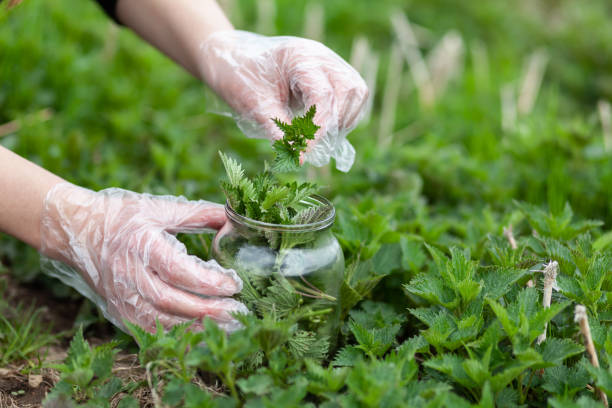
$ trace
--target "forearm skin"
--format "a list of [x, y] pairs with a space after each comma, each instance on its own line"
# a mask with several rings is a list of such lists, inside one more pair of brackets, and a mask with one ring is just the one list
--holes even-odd
[[57, 184], [66, 181], [59, 177], [5, 148], [0, 145], [0, 230], [23, 241], [36, 249], [40, 249], [40, 235], [41, 215], [45, 198], [49, 190]]

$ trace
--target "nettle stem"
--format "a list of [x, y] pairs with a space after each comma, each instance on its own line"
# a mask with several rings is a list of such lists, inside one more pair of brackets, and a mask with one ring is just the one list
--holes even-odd
[[[586, 308], [584, 305], [576, 305], [575, 310], [575, 322], [579, 324], [580, 330], [585, 342], [585, 347], [589, 356], [592, 365], [597, 368], [600, 367], [596, 350], [592, 338]], [[601, 390], [595, 386], [595, 389], [599, 396], [605, 407], [609, 406], [606, 394]]]
[[[558, 262], [552, 260], [547, 264], [546, 264], [543, 272], [544, 274], [544, 283], [543, 304], [543, 308], [550, 308], [552, 296], [552, 291], [555, 284], [559, 268]], [[537, 339], [537, 344], [540, 344], [546, 340], [547, 322], [544, 327], [544, 331]]]

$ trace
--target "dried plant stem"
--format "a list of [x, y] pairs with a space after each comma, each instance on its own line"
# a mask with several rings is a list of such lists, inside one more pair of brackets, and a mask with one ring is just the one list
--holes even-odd
[[151, 370], [150, 369], [153, 362], [149, 362], [146, 366], [146, 376], [148, 385], [151, 392], [152, 397], [154, 404], [155, 408], [163, 407], [163, 405], [161, 399], [160, 399], [156, 389], [152, 382], [151, 374]]
[[[587, 315], [586, 307], [582, 305], [576, 305], [575, 310], [575, 322], [579, 324], [580, 330], [585, 342], [585, 347], [589, 356], [592, 365], [597, 368], [600, 367], [596, 350], [593, 342]], [[603, 403], [605, 407], [609, 406], [606, 394], [595, 386], [596, 391]]]
[[445, 34], [428, 55], [426, 59], [427, 65], [429, 69], [433, 91], [436, 98], [440, 98], [444, 93], [449, 81], [459, 75], [463, 68], [464, 54], [464, 42], [461, 36], [458, 32], [451, 30]]
[[517, 105], [518, 114], [527, 114], [531, 112], [535, 103], [542, 81], [548, 60], [548, 55], [546, 51], [541, 49], [531, 54], [525, 64], [524, 72], [522, 78]]
[[256, 28], [256, 32], [268, 35], [272, 35], [275, 34], [274, 24], [276, 16], [276, 3], [271, 0], [260, 0], [256, 2], [255, 1], [257, 13]]
[[517, 243], [513, 234], [513, 230], [512, 225], [508, 225], [508, 227], [504, 227], [503, 230], [503, 234], [507, 239], [508, 240], [510, 245], [513, 250], [516, 250], [518, 247]]
[[[543, 304], [543, 308], [550, 308], [551, 303], [553, 286], [555, 285], [559, 267], [558, 262], [552, 260], [544, 267], [544, 281]], [[544, 330], [542, 334], [537, 338], [537, 344], [540, 344], [546, 340], [546, 336], [547, 324], [545, 324]]]
[[611, 106], [609, 102], [605, 100], [599, 100], [597, 105], [600, 121], [602, 126], [604, 146], [604, 151], [610, 151], [612, 148], [612, 110]]
[[391, 22], [402, 51], [407, 62], [415, 84], [419, 92], [419, 97], [421, 105], [426, 108], [431, 107], [435, 102], [435, 90], [433, 85], [428, 67], [420, 52], [418, 40], [406, 15], [402, 11], [398, 11], [392, 15]]
[[488, 52], [486, 46], [482, 40], [476, 39], [471, 44], [470, 48], [472, 64], [473, 69], [475, 78], [477, 78], [477, 84], [481, 87], [485, 87], [489, 84], [490, 76], [490, 72]]
[[379, 58], [378, 54], [372, 51], [368, 39], [364, 36], [358, 36], [354, 39], [351, 52], [350, 63], [355, 69], [359, 71], [365, 80], [369, 90], [370, 90], [370, 95], [366, 103], [366, 107], [364, 115], [363, 123], [368, 123], [370, 119], [373, 100], [376, 93], [376, 82], [379, 64]]
[[37, 123], [44, 122], [51, 119], [54, 113], [52, 109], [48, 108], [41, 109], [42, 110], [26, 115], [19, 119], [13, 120], [0, 125], [0, 137], [6, 136], [10, 134], [18, 131], [25, 125], [29, 125]]
[[515, 130], [517, 118], [516, 103], [515, 88], [515, 84], [509, 83], [502, 86], [500, 91], [501, 101], [501, 109], [502, 129], [506, 132], [511, 132]]
[[304, 27], [303, 31], [305, 37], [321, 42], [324, 40], [325, 28], [324, 22], [325, 20], [325, 11], [322, 3], [316, 2], [307, 2], [305, 10]]
[[379, 125], [378, 144], [383, 150], [391, 146], [393, 135], [393, 129], [395, 122], [395, 113], [397, 107], [403, 67], [403, 62], [400, 48], [397, 44], [393, 44], [391, 49], [385, 87], [383, 93], [383, 98]]

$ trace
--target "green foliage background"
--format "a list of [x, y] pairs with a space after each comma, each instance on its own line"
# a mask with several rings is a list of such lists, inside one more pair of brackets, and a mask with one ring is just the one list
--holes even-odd
[[[605, 150], [596, 101], [612, 97], [612, 6], [606, 1], [415, 1], [337, 1], [321, 2], [325, 11], [324, 42], [348, 60], [355, 36], [366, 36], [381, 60], [371, 119], [349, 135], [357, 151], [356, 163], [348, 175], [331, 169], [310, 170], [307, 176], [323, 186], [338, 208], [337, 232], [356, 288], [363, 277], [362, 295], [372, 301], [355, 306], [345, 328], [342, 353], [334, 356], [337, 368], [327, 368], [311, 362], [290, 369], [280, 363], [279, 346], [270, 346], [266, 371], [246, 368], [237, 389], [230, 361], [218, 375], [233, 393], [257, 406], [274, 405], [288, 391], [313, 403], [374, 406], [430, 398], [438, 405], [459, 406], [454, 397], [483, 406], [521, 404], [589, 407], [594, 394], [584, 390], [587, 381], [611, 392], [609, 372], [591, 372], [581, 357], [580, 337], [570, 318], [574, 301], [588, 305], [603, 364], [607, 370], [612, 336], [609, 328], [612, 284], [608, 253], [612, 240], [612, 154]], [[29, 0], [10, 12], [0, 6], [0, 123], [19, 120], [20, 130], [0, 137], [1, 144], [73, 182], [96, 190], [113, 186], [156, 193], [182, 194], [192, 199], [223, 200], [218, 184], [223, 172], [218, 149], [238, 157], [252, 175], [271, 154], [269, 142], [246, 139], [228, 118], [208, 114], [204, 86], [128, 31], [114, 26], [91, 2], [52, 2]], [[379, 144], [379, 123], [390, 49], [394, 39], [389, 17], [401, 9], [420, 27], [421, 51], [427, 54], [448, 30], [454, 29], [464, 38], [464, 68], [433, 107], [422, 107], [406, 66], [401, 76], [392, 147], [386, 148]], [[513, 131], [501, 129], [500, 89], [507, 83], [519, 84], [527, 55], [542, 48], [550, 58], [533, 112], [519, 117]], [[560, 290], [552, 301], [567, 307], [548, 320], [533, 314], [541, 296], [537, 289], [520, 289], [549, 258], [561, 264]], [[37, 253], [8, 237], [0, 237], [0, 256], [19, 279], [40, 279]], [[267, 34], [302, 35], [306, 2], [277, 0], [275, 21]], [[174, 376], [168, 394], [182, 390], [190, 369], [212, 367], [219, 355], [197, 355], [183, 365], [185, 355], [142, 356], [142, 363], [165, 360], [179, 361], [183, 376]], [[255, 30], [258, 18], [255, 2], [235, 1], [231, 18], [240, 29]], [[532, 331], [554, 317], [548, 326], [555, 351], [533, 347]], [[502, 237], [502, 227], [513, 224], [520, 250], [512, 251]], [[484, 48], [487, 65], [479, 66], [473, 55]], [[36, 112], [52, 109], [50, 121], [37, 120]], [[493, 286], [499, 276], [506, 278], [507, 292]], [[219, 345], [220, 353], [242, 345]], [[562, 379], [575, 379], [575, 390]], [[298, 372], [308, 372], [305, 386]], [[603, 224], [583, 222], [589, 219], [601, 220]]]

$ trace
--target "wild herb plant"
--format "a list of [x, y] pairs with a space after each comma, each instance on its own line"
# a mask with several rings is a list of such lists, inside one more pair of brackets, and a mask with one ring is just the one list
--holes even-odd
[[[83, 330], [81, 326], [71, 341], [67, 356], [62, 364], [53, 366], [60, 372], [60, 380], [46, 398], [44, 402], [44, 406], [61, 407], [73, 407], [77, 406], [92, 407], [110, 407], [112, 399], [125, 388], [121, 380], [112, 373], [115, 354], [119, 351], [115, 342], [110, 342], [99, 346], [91, 347], [83, 336]], [[128, 395], [120, 400], [118, 407], [125, 408], [137, 407], [138, 403], [133, 397]]]
[[304, 200], [316, 192], [318, 188], [315, 184], [307, 182], [294, 182], [280, 183], [276, 177], [276, 173], [294, 172], [300, 169], [300, 154], [306, 149], [308, 140], [312, 140], [319, 127], [313, 121], [317, 106], [312, 105], [303, 116], [297, 116], [292, 119], [291, 124], [284, 123], [278, 119], [273, 119], [276, 124], [284, 133], [283, 138], [275, 141], [273, 145], [275, 156], [271, 167], [266, 164], [264, 171], [251, 178], [247, 177], [241, 165], [235, 160], [219, 152], [229, 181], [221, 181], [221, 187], [225, 194], [228, 203], [234, 211], [251, 219], [272, 224], [302, 224], [316, 221], [324, 218], [326, 213], [317, 210], [316, 206], [304, 206]]

